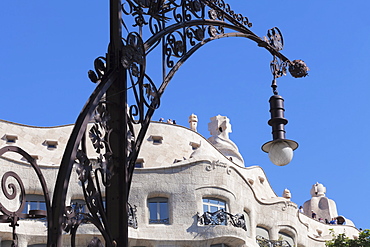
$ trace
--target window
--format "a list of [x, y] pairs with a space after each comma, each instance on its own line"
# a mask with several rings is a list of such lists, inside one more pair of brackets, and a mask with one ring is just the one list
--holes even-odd
[[135, 163], [135, 168], [143, 168], [144, 164], [143, 166], [144, 162], [144, 159], [142, 158], [138, 158]]
[[[25, 206], [22, 212], [22, 213], [29, 214], [33, 212], [31, 210], [44, 210], [46, 216], [46, 205], [45, 200], [43, 195], [35, 195], [29, 194], [31, 195], [26, 195], [26, 199]], [[39, 216], [38, 218], [40, 218]]]
[[7, 143], [10, 144], [15, 143], [18, 139], [19, 138], [15, 135], [7, 134], [4, 135], [6, 136], [4, 136]]
[[151, 135], [151, 138], [153, 142], [153, 144], [156, 144], [157, 145], [162, 143], [163, 139], [163, 137], [158, 135]]
[[225, 211], [226, 211], [226, 203], [225, 201], [213, 198], [203, 198], [203, 212], [208, 212], [212, 213], [222, 209]]
[[155, 197], [157, 198], [152, 198], [148, 199], [148, 204], [150, 216], [149, 220], [149, 224], [169, 224], [168, 202], [168, 198], [162, 197]]
[[3, 240], [5, 241], [1, 241], [1, 246], [4, 247], [11, 247], [13, 242], [12, 240]]
[[58, 141], [52, 140], [45, 140], [43, 144], [47, 146], [47, 149], [56, 149], [58, 144]]
[[244, 211], [244, 216], [245, 224], [247, 231], [247, 236], [250, 237], [250, 230], [249, 232], [250, 227], [251, 223], [250, 225], [250, 219], [249, 214], [245, 209]]
[[295, 246], [293, 237], [292, 237], [288, 234], [284, 232], [279, 232], [279, 239], [283, 240], [281, 241], [285, 241], [291, 246]]
[[266, 228], [259, 226], [257, 226], [256, 231], [257, 238], [258, 237], [262, 237], [264, 239], [269, 240], [269, 232]]

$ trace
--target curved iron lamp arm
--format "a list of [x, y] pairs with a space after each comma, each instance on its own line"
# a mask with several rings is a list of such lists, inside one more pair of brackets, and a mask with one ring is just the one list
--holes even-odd
[[[242, 37], [250, 39], [273, 55], [271, 66], [273, 77], [272, 90], [277, 94], [276, 78], [286, 74], [287, 66], [294, 77], [302, 77], [307, 75], [308, 67], [300, 60], [291, 61], [280, 52], [283, 47], [283, 39], [279, 28], [268, 29], [267, 37], [262, 39], [249, 30], [252, 25], [246, 17], [236, 13], [222, 0], [127, 0], [123, 6], [120, 0], [110, 0], [110, 42], [107, 55], [96, 59], [94, 63], [95, 71], [90, 70], [88, 74], [91, 81], [98, 84], [78, 117], [69, 139], [62, 159], [55, 186], [51, 208], [46, 187], [44, 191], [48, 214], [48, 246], [62, 246], [62, 231], [70, 214], [66, 209], [65, 201], [73, 166], [76, 164], [80, 181], [84, 183], [83, 192], [91, 213], [87, 217], [101, 232], [105, 239], [106, 246], [127, 246], [127, 201], [136, 159], [138, 155], [152, 116], [160, 104], [160, 99], [171, 79], [182, 64], [196, 51], [208, 42], [225, 37]], [[157, 46], [162, 48], [163, 79], [158, 87], [146, 72], [146, 58]], [[94, 115], [95, 122], [89, 132], [89, 136], [98, 155], [99, 168], [94, 168], [86, 153], [85, 136], [88, 124]], [[134, 17], [134, 27], [138, 28], [138, 32], [130, 32], [121, 17], [122, 13]], [[102, 194], [99, 182], [105, 186], [107, 195], [107, 207], [103, 209]], [[134, 104], [128, 105], [127, 93], [130, 89], [133, 93]], [[16, 148], [35, 168], [31, 156]], [[144, 41], [143, 27], [147, 26], [149, 37]], [[100, 173], [103, 178], [95, 180], [91, 178], [93, 169], [96, 176]], [[77, 227], [81, 222], [77, 222], [72, 230], [74, 240]], [[128, 30], [128, 35], [123, 39], [122, 28]], [[134, 124], [140, 124], [139, 132], [135, 133]], [[114, 206], [112, 202], [117, 198], [120, 206]], [[40, 171], [39, 181], [45, 182]], [[82, 150], [78, 150], [82, 141]], [[0, 149], [0, 155], [6, 151]], [[127, 78], [131, 86], [127, 86]]]

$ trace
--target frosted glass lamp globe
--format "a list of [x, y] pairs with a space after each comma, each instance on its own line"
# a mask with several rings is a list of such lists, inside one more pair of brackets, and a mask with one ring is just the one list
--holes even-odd
[[271, 162], [276, 165], [280, 166], [284, 166], [291, 162], [291, 161], [293, 157], [293, 151], [298, 148], [298, 143], [292, 140], [284, 139], [278, 139], [266, 143], [261, 147], [264, 152], [268, 153]]
[[284, 166], [291, 162], [291, 161], [293, 157], [293, 150], [289, 145], [289, 144], [283, 141], [279, 142], [276, 142], [272, 144], [268, 154], [269, 157], [271, 162], [276, 165], [280, 166]]

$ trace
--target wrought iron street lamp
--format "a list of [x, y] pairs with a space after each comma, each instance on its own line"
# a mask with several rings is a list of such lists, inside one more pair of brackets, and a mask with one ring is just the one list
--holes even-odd
[[[160, 104], [160, 99], [171, 79], [182, 64], [201, 47], [211, 41], [227, 37], [242, 37], [252, 40], [272, 54], [271, 68], [273, 75], [272, 87], [274, 94], [271, 98], [271, 119], [269, 123], [273, 129], [273, 141], [266, 143], [262, 149], [269, 153], [271, 160], [278, 165], [285, 165], [288, 161], [292, 151], [299, 146], [296, 142], [285, 139], [284, 125], [288, 122], [284, 117], [283, 98], [277, 94], [276, 78], [286, 74], [287, 68], [294, 77], [305, 77], [309, 68], [300, 60], [291, 61], [279, 52], [283, 49], [283, 40], [280, 30], [276, 27], [269, 30], [266, 37], [261, 38], [251, 31], [252, 23], [244, 16], [236, 13], [222, 0], [127, 0], [122, 4], [120, 0], [110, 0], [110, 42], [106, 56], [97, 58], [94, 63], [95, 71], [88, 71], [89, 78], [97, 85], [78, 118], [75, 124], [63, 156], [56, 181], [52, 200], [49, 199], [47, 186], [35, 160], [20, 148], [8, 147], [0, 149], [0, 155], [9, 152], [17, 152], [26, 158], [39, 176], [46, 200], [48, 231], [48, 246], [62, 246], [62, 230], [72, 233], [71, 241], [73, 247], [78, 225], [89, 222], [95, 225], [102, 235], [106, 246], [128, 246], [128, 224], [132, 211], [128, 203], [129, 192], [136, 160], [152, 116]], [[78, 217], [72, 207], [66, 206], [66, 197], [73, 166], [77, 171], [89, 212], [82, 217]], [[147, 73], [147, 57], [156, 49], [161, 49], [163, 81], [156, 84]], [[1, 207], [0, 211], [7, 217], [6, 221], [15, 226], [21, 211], [10, 212]], [[98, 157], [94, 164], [87, 156], [86, 147], [87, 138], [92, 142]], [[125, 22], [122, 14], [133, 18], [132, 26]], [[100, 240], [93, 238], [92, 245], [97, 246], [101, 245]], [[104, 201], [101, 187], [105, 188], [105, 203]], [[284, 158], [276, 161], [275, 153]], [[135, 132], [134, 125], [140, 125], [139, 131]], [[92, 128], [86, 129], [93, 118]], [[132, 93], [132, 97], [128, 97], [128, 92]], [[6, 174], [17, 178], [15, 174]], [[16, 236], [13, 245], [17, 245]], [[20, 193], [24, 199], [24, 191]], [[136, 31], [128, 30], [135, 27]], [[123, 30], [128, 32], [123, 36]], [[89, 138], [85, 137], [88, 131]]]
[[[276, 78], [280, 77], [286, 74], [286, 69], [279, 70], [278, 65], [274, 58], [271, 64], [271, 69], [274, 76], [271, 87], [273, 88], [274, 95], [269, 100], [270, 104], [270, 108], [271, 118], [268, 122], [269, 125], [272, 126], [272, 130], [273, 140], [266, 143], [261, 147], [264, 152], [267, 152], [272, 163], [279, 166], [284, 166], [288, 164], [292, 160], [293, 156], [293, 151], [298, 148], [298, 143], [292, 140], [285, 139], [285, 126], [288, 122], [288, 120], [284, 118], [284, 99], [278, 93], [277, 89]], [[302, 60], [295, 60], [292, 66], [289, 66], [289, 71], [293, 77], [298, 78], [306, 76], [308, 71], [308, 68]], [[278, 35], [281, 36], [280, 30]]]

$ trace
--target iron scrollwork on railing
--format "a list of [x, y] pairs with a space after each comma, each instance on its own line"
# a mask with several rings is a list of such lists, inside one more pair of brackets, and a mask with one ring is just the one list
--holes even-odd
[[169, 224], [169, 218], [165, 218], [163, 219], [149, 219], [149, 224]]
[[261, 247], [279, 247], [277, 246], [286, 247], [291, 247], [291, 245], [285, 240], [271, 240], [265, 239], [265, 238], [261, 236], [257, 236], [256, 238], [257, 244]]
[[233, 215], [229, 213], [222, 209], [219, 210], [214, 212], [205, 212], [201, 215], [198, 213], [197, 215], [199, 224], [204, 225], [225, 225], [230, 224], [235, 227], [241, 228], [247, 231], [246, 222], [243, 214], [237, 214]]
[[136, 205], [133, 206], [133, 207], [128, 203], [129, 210], [128, 211], [128, 226], [133, 228], [136, 229], [138, 228], [137, 217], [137, 213], [136, 215], [137, 209]]
[[[85, 206], [87, 205], [77, 203], [73, 203], [72, 205], [66, 207], [65, 219], [64, 226], [64, 231], [68, 233], [69, 232], [71, 233], [73, 240], [75, 237], [75, 235], [78, 227], [83, 224], [90, 223], [96, 224], [96, 220], [93, 215], [88, 212], [85, 212]], [[138, 227], [137, 219], [137, 215], [136, 214], [137, 210], [135, 205], [132, 207], [128, 202], [128, 226], [137, 229]], [[72, 246], [74, 246], [74, 242], [72, 242]]]

